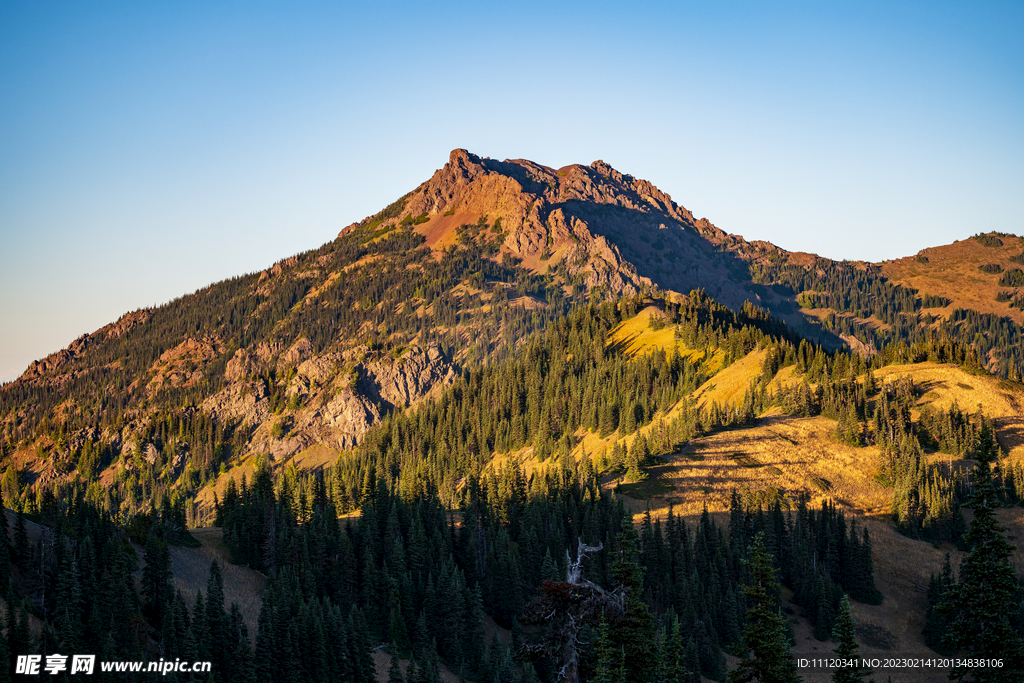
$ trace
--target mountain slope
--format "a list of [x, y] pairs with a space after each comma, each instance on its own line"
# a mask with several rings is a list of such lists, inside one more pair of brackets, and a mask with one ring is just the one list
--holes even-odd
[[[1024, 243], [1019, 237], [989, 235], [933, 250], [937, 261], [929, 267], [926, 255], [886, 263], [838, 262], [725, 233], [706, 219], [698, 219], [651, 183], [618, 172], [603, 162], [554, 169], [524, 160], [495, 161], [455, 149], [445, 167], [404, 199], [392, 222], [412, 221], [434, 251], [440, 251], [459, 240], [459, 228], [490, 216], [501, 225], [501, 251], [519, 259], [522, 266], [583, 290], [631, 294], [647, 285], [683, 293], [700, 288], [735, 310], [746, 301], [765, 308], [802, 334], [831, 348], [849, 347], [868, 354], [894, 342], [921, 343], [933, 332], [963, 344], [972, 344], [985, 367], [1002, 376], [1020, 376], [1024, 360], [1024, 342], [1018, 325], [1024, 320], [1024, 297], [1016, 294], [1024, 279], [1014, 264], [1019, 263]], [[981, 272], [982, 266], [1000, 273]]]
[[[1018, 377], [1024, 345], [1016, 321], [991, 315], [1003, 308], [956, 309], [975, 300], [960, 296], [941, 274], [960, 262], [972, 266], [956, 249], [912, 264], [930, 268], [923, 276], [904, 263], [872, 264], [836, 262], [727, 234], [681, 206], [649, 182], [620, 173], [603, 162], [554, 169], [524, 160], [495, 161], [458, 149], [430, 179], [376, 215], [349, 226], [322, 248], [287, 258], [267, 270], [221, 282], [157, 308], [136, 311], [34, 364], [15, 382], [0, 388], [3, 455], [16, 472], [4, 495], [25, 496], [22, 486], [81, 478], [97, 487], [95, 497], [119, 490], [133, 510], [169, 494], [190, 496], [235, 464], [262, 455], [283, 463], [315, 447], [335, 451], [353, 447], [371, 427], [392, 411], [413, 406], [453, 383], [463, 370], [512, 355], [522, 339], [560, 317], [573, 303], [661, 290], [685, 293], [698, 288], [737, 311], [748, 302], [763, 307], [804, 336], [831, 348], [850, 347], [869, 354], [897, 341], [912, 345], [903, 355], [913, 356], [930, 334], [963, 356], [968, 346], [990, 370]], [[969, 243], [1008, 271], [1020, 238], [990, 236]], [[323, 453], [302, 461], [325, 462]]]
[[995, 233], [957, 241], [952, 244], [924, 249], [914, 256], [888, 261], [880, 265], [882, 274], [896, 282], [947, 298], [951, 303], [937, 312], [946, 313], [955, 308], [963, 308], [1009, 318], [1018, 324], [1024, 323], [1024, 306], [1019, 295], [1024, 293], [1024, 276], [1015, 276], [1014, 270], [1020, 271], [1024, 262], [1024, 239], [1016, 236]]

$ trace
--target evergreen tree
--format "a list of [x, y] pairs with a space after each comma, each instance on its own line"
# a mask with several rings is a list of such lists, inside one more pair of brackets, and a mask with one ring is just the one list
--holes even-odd
[[30, 553], [28, 537], [25, 519], [23, 510], [19, 509], [16, 517], [14, 551], [14, 557], [15, 561], [20, 568], [24, 569], [27, 565], [30, 558]]
[[399, 666], [399, 658], [397, 654], [393, 654], [391, 657], [391, 662], [388, 673], [387, 683], [405, 683], [405, 679], [404, 679]]
[[655, 637], [655, 622], [647, 604], [642, 601], [643, 571], [638, 561], [639, 554], [636, 531], [629, 516], [623, 518], [621, 530], [618, 536], [618, 549], [617, 556], [612, 568], [612, 572], [618, 584], [625, 589], [625, 609], [615, 631], [615, 643], [621, 647], [624, 658], [626, 674], [629, 680], [641, 680], [650, 665], [654, 650], [653, 645]]
[[946, 590], [955, 583], [949, 554], [947, 553], [941, 573], [937, 576], [933, 574], [930, 579], [926, 601], [927, 601], [926, 622], [923, 631], [925, 644], [940, 654], [953, 654], [941, 645], [948, 628], [950, 614], [940, 609], [946, 598]]
[[603, 615], [598, 630], [598, 635], [594, 651], [596, 659], [596, 671], [594, 683], [612, 683], [615, 677], [616, 650], [612, 644], [609, 632], [609, 626]]
[[211, 669], [215, 669], [220, 663], [222, 673], [225, 668], [228, 646], [228, 625], [224, 605], [223, 580], [218, 561], [213, 559], [210, 566], [205, 605], [205, 631], [206, 643], [212, 664]]
[[[869, 668], [864, 667], [859, 655], [859, 648], [856, 642], [856, 626], [851, 616], [848, 598], [844, 596], [841, 602], [839, 615], [833, 633], [833, 638], [839, 642], [835, 650], [836, 657], [840, 660], [840, 666], [833, 671], [832, 683], [859, 683], [872, 673]], [[852, 663], [856, 662], [856, 666], [846, 666], [845, 663]]]
[[742, 589], [748, 604], [744, 640], [749, 654], [728, 675], [729, 683], [795, 683], [799, 680], [787, 637], [788, 625], [778, 604], [779, 584], [764, 542], [764, 532], [758, 532], [749, 550], [748, 564], [751, 581]]
[[145, 548], [145, 563], [141, 582], [145, 608], [145, 612], [155, 626], [159, 627], [161, 621], [173, 595], [172, 582], [173, 577], [170, 568], [170, 558], [168, 546], [154, 535], [150, 535]]
[[[11, 666], [9, 640], [7, 635], [0, 633], [0, 683], [11, 683]], [[1, 509], [0, 514], [4, 514]], [[8, 612], [12, 611], [8, 608]]]
[[976, 467], [973, 473], [973, 490], [970, 500], [974, 515], [965, 538], [970, 550], [961, 563], [958, 582], [947, 589], [942, 609], [950, 615], [950, 622], [943, 644], [950, 649], [967, 651], [973, 659], [999, 658], [1003, 660], [1004, 667], [956, 667], [950, 673], [950, 680], [983, 683], [1019, 682], [1024, 679], [1024, 645], [1010, 622], [1018, 610], [1016, 603], [1017, 588], [1015, 571], [1009, 559], [1016, 548], [1006, 539], [1005, 530], [995, 517], [996, 495], [991, 469], [996, 457], [996, 446], [990, 428], [985, 424], [980, 433]]

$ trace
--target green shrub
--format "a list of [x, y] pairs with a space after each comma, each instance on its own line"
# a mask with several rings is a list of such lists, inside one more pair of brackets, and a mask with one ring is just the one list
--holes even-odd
[[1005, 271], [999, 281], [999, 286], [1010, 287], [1019, 287], [1024, 286], [1024, 272], [1020, 269], [1015, 268]]
[[1003, 243], [1002, 240], [997, 237], [993, 234], [978, 234], [973, 236], [974, 241], [975, 240], [985, 247], [994, 248], [1002, 247]]

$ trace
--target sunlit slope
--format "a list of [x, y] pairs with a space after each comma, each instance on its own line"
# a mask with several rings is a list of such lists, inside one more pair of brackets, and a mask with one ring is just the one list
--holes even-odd
[[[1020, 286], [1011, 284], [1006, 273], [1021, 268], [1020, 255], [1024, 249], [1024, 239], [1018, 236], [990, 234], [986, 236], [955, 241], [951, 244], [924, 249], [916, 255], [880, 263], [882, 273], [897, 283], [917, 289], [922, 292], [942, 296], [950, 301], [948, 306], [930, 311], [936, 315], [945, 315], [957, 308], [965, 308], [1011, 318], [1019, 324], [1024, 322], [1024, 310], [1010, 305]], [[1001, 291], [1009, 295], [1003, 302], [995, 298]]]
[[741, 401], [753, 382], [761, 373], [763, 363], [767, 354], [766, 350], [753, 351], [743, 358], [722, 369], [700, 387], [693, 396], [700, 408], [706, 408], [716, 402], [721, 405], [737, 404]]
[[792, 498], [799, 492], [807, 492], [815, 504], [831, 499], [844, 507], [874, 512], [884, 510], [892, 493], [874, 480], [877, 452], [875, 447], [856, 448], [838, 442], [832, 437], [835, 422], [824, 417], [798, 418], [777, 415], [763, 418], [750, 428], [725, 430], [695, 439], [680, 453], [669, 456], [665, 464], [652, 468], [649, 473], [672, 487], [658, 503], [658, 507], [674, 504], [684, 513], [698, 512], [706, 505], [713, 510], [728, 509], [731, 490], [747, 492], [767, 504], [773, 503], [777, 492]]
[[[680, 451], [660, 458], [661, 463], [647, 469], [647, 482], [623, 485], [621, 473], [606, 477], [605, 485], [618, 490], [637, 510], [650, 505], [655, 512], [673, 505], [683, 514], [699, 512], [706, 505], [712, 511], [727, 509], [732, 489], [744, 491], [754, 499], [769, 501], [779, 495], [791, 501], [803, 491], [815, 502], [831, 499], [841, 506], [875, 514], [888, 514], [893, 490], [876, 481], [880, 451], [875, 445], [852, 447], [835, 439], [836, 421], [826, 417], [796, 417], [783, 414], [777, 407], [769, 407], [749, 426], [731, 428], [696, 437]], [[1024, 384], [981, 373], [972, 373], [957, 365], [928, 363], [884, 366], [873, 371], [874, 381], [880, 385], [905, 377], [912, 378], [918, 391], [911, 417], [916, 421], [924, 409], [946, 411], [953, 405], [974, 415], [979, 409], [995, 423], [998, 442], [1013, 460], [1024, 456]], [[706, 411], [714, 404], [724, 409], [739, 404], [761, 375], [767, 349], [759, 349], [723, 368], [711, 368], [715, 373], [690, 396], [693, 404]], [[659, 311], [651, 307], [616, 327], [610, 340], [627, 354], [639, 354], [674, 348], [683, 353], [700, 354], [679, 344], [671, 330], [658, 325]], [[640, 434], [651, 435], [661, 420], [668, 421], [680, 413], [683, 401], [627, 437], [614, 433], [604, 438], [581, 430], [575, 456], [595, 458], [617, 442], [630, 448]], [[808, 380], [793, 365], [780, 369], [769, 384], [769, 393]], [[948, 458], [925, 450], [929, 459]], [[868, 381], [866, 372], [858, 380]]]
[[973, 374], [956, 365], [927, 363], [885, 366], [875, 372], [876, 379], [880, 381], [906, 376], [911, 377], [924, 393], [917, 400], [917, 407], [928, 407], [938, 410], [947, 410], [955, 403], [962, 410], [974, 413], [980, 406], [986, 416], [994, 420], [1000, 445], [1013, 458], [1024, 457], [1024, 384], [984, 374]]
[[674, 327], [660, 324], [664, 319], [664, 313], [655, 306], [648, 306], [632, 317], [623, 321], [613, 328], [608, 338], [607, 347], [618, 349], [628, 357], [633, 357], [658, 352], [666, 353], [674, 350], [683, 355], [693, 357], [701, 355], [698, 351], [689, 348], [675, 337]]

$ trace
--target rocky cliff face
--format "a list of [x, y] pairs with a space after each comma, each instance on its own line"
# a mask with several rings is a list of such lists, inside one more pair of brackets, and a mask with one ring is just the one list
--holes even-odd
[[451, 385], [459, 375], [453, 363], [435, 344], [426, 348], [414, 347], [394, 361], [369, 363], [365, 366], [358, 385], [361, 392], [372, 401], [389, 409], [409, 407], [439, 389]]
[[504, 235], [502, 249], [538, 272], [546, 272], [557, 266], [566, 279], [587, 289], [602, 288], [616, 294], [631, 294], [653, 285], [682, 292], [702, 287], [725, 303], [737, 307], [745, 301], [771, 306], [781, 300], [770, 292], [750, 288], [749, 265], [785, 253], [768, 242], [749, 242], [720, 230], [704, 218], [699, 219], [650, 182], [621, 173], [603, 161], [554, 169], [521, 159], [501, 161], [481, 158], [462, 149], [452, 151], [448, 163], [408, 197], [403, 212], [393, 219], [395, 223], [419, 216], [430, 219], [415, 228], [438, 250], [448, 245], [457, 226], [482, 220], [498, 222]]
[[[203, 402], [200, 408], [215, 418], [255, 430], [249, 450], [268, 453], [280, 461], [317, 443], [345, 450], [357, 444], [365, 432], [391, 410], [410, 407], [454, 382], [458, 376], [458, 368], [436, 345], [410, 348], [397, 359], [380, 359], [368, 362], [351, 362], [367, 352], [365, 347], [355, 347], [345, 354], [333, 353], [310, 357], [295, 351], [309, 348], [308, 340], [301, 339], [279, 356], [267, 355], [264, 348], [264, 357], [245, 349], [238, 350], [226, 366], [225, 375], [229, 381], [226, 387]], [[294, 374], [285, 387], [285, 394], [297, 407], [281, 415], [272, 414], [268, 388], [262, 380], [255, 379], [267, 365], [292, 365], [301, 359]]]

